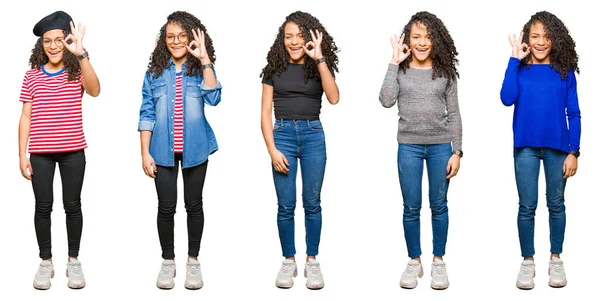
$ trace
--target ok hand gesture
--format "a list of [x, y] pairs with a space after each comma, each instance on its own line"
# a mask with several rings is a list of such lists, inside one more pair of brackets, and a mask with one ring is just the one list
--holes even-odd
[[67, 50], [77, 56], [83, 55], [85, 51], [83, 44], [83, 38], [85, 34], [85, 26], [82, 26], [80, 21], [76, 29], [73, 22], [71, 20], [70, 25], [71, 32], [65, 39], [61, 40], [64, 46]]
[[[202, 64], [207, 64], [211, 63], [208, 53], [206, 49], [205, 40], [205, 35], [203, 31], [199, 29], [192, 29], [192, 33], [195, 38], [186, 47], [189, 53], [200, 60]], [[195, 49], [191, 50], [194, 45]]]
[[393, 53], [392, 58], [390, 62], [392, 64], [398, 65], [406, 59], [411, 54], [410, 49], [407, 45], [403, 43], [405, 36], [404, 32], [399, 39], [397, 35], [390, 37], [390, 41], [392, 45], [393, 49]]
[[[312, 40], [302, 46], [304, 50], [304, 51], [310, 58], [314, 60], [318, 60], [323, 57], [322, 51], [321, 48], [321, 43], [323, 39], [323, 34], [317, 30], [316, 29], [314, 33], [312, 29], [311, 28], [310, 33]], [[308, 46], [312, 46], [312, 50], [308, 50]]]
[[[508, 40], [512, 47], [512, 57], [519, 58], [517, 59], [521, 60], [530, 53], [530, 48], [527, 44], [522, 42], [523, 40], [523, 32], [521, 32], [519, 36], [518, 41], [515, 34], [512, 35], [512, 39], [509, 35]], [[526, 48], [525, 52], [522, 48]]]

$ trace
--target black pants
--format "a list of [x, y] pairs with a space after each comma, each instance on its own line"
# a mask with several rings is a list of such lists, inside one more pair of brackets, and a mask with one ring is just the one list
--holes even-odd
[[[182, 158], [180, 154], [175, 154], [175, 165], [171, 167], [157, 165], [157, 169], [155, 182], [158, 198], [158, 212], [157, 223], [160, 243], [162, 248], [162, 257], [165, 259], [172, 259], [175, 257], [174, 248], [174, 216], [176, 211], [177, 199], [177, 180], [179, 165]], [[188, 240], [188, 256], [194, 257], [198, 256], [204, 223], [204, 218], [202, 196], [208, 161], [193, 167], [182, 169], [184, 188], [184, 199], [187, 216]]]
[[51, 248], [51, 215], [53, 204], [53, 183], [55, 172], [56, 163], [58, 163], [62, 184], [63, 204], [66, 215], [66, 222], [68, 242], [68, 255], [72, 257], [77, 257], [79, 252], [82, 229], [81, 194], [85, 170], [85, 154], [83, 150], [80, 151], [62, 153], [44, 154], [31, 154], [30, 159], [32, 170], [32, 182], [35, 198], [35, 212], [34, 221], [37, 239], [40, 252], [39, 256], [43, 259], [48, 259], [52, 257]]

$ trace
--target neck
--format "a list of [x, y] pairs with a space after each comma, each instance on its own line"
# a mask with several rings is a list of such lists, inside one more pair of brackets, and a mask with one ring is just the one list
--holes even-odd
[[61, 61], [57, 63], [56, 64], [49, 61], [49, 62], [44, 65], [44, 69], [47, 71], [51, 72], [55, 72], [63, 69], [64, 67], [64, 63], [61, 59]]
[[544, 58], [543, 60], [539, 60], [533, 56], [532, 55], [531, 64], [550, 64], [550, 60], [549, 57]]
[[305, 58], [305, 56], [302, 56], [301, 58], [297, 60], [293, 60], [291, 57], [289, 62], [293, 64], [304, 64]]
[[187, 58], [187, 55], [185, 55], [180, 58], [177, 58], [171, 57], [172, 61], [175, 63], [176, 67], [176, 72], [180, 72], [182, 69], [182, 65], [186, 62]]
[[421, 61], [414, 59], [409, 63], [409, 65], [411, 68], [420, 69], [431, 69], [432, 67], [432, 62], [430, 58], [428, 58], [424, 61]]

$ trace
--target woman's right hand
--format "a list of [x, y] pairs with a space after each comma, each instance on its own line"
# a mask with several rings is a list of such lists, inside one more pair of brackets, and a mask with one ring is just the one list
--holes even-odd
[[20, 169], [22, 176], [28, 180], [30, 180], [32, 179], [31, 174], [32, 176], [33, 172], [29, 158], [26, 156], [21, 156], [20, 159]]
[[405, 34], [403, 33], [399, 40], [397, 35], [390, 37], [390, 41], [392, 45], [393, 49], [393, 54], [390, 63], [398, 65], [406, 59], [411, 54], [410, 49], [407, 45], [403, 43], [403, 42], [405, 38]]
[[286, 158], [279, 150], [275, 149], [274, 151], [270, 152], [270, 154], [272, 161], [273, 166], [276, 171], [282, 173], [288, 173], [289, 171], [288, 167], [286, 166], [289, 166], [289, 162]]
[[[512, 35], [512, 39], [509, 35], [508, 40], [512, 47], [512, 57], [522, 60], [525, 57], [530, 53], [530, 48], [527, 44], [522, 42], [523, 40], [523, 32], [521, 32], [518, 39], [517, 38], [515, 34]], [[527, 50], [523, 51], [523, 49], [524, 48]]]
[[155, 164], [154, 160], [150, 154], [143, 154], [142, 157], [143, 165], [143, 169], [146, 175], [152, 178], [156, 177], [155, 173], [157, 172], [156, 164]]

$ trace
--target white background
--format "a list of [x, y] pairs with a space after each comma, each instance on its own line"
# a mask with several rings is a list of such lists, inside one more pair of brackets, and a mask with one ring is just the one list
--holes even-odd
[[[76, 1], [13, 1], [0, 19], [3, 35], [1, 84], [3, 93], [0, 123], [0, 157], [4, 159], [0, 182], [2, 194], [0, 214], [0, 300], [43, 298], [47, 300], [105, 300], [112, 297], [132, 297], [148, 300], [195, 297], [204, 300], [260, 299], [265, 300], [387, 300], [404, 298], [446, 300], [469, 299], [560, 300], [592, 294], [597, 283], [598, 217], [597, 172], [600, 168], [597, 116], [598, 42], [593, 24], [596, 17], [590, 1], [527, 1], [515, 0], [487, 2], [437, 1], [369, 1], [360, 4], [334, 1]], [[199, 292], [183, 289], [187, 248], [186, 215], [181, 198], [176, 217], [176, 259], [179, 273], [173, 291], [161, 291], [154, 286], [162, 259], [156, 227], [157, 200], [154, 184], [142, 171], [137, 127], [143, 77], [160, 27], [174, 10], [185, 10], [201, 18], [214, 42], [217, 56], [216, 70], [223, 85], [222, 103], [205, 112], [216, 134], [221, 149], [210, 157], [204, 196], [205, 226], [200, 258], [205, 285]], [[285, 16], [296, 10], [308, 11], [320, 19], [340, 48], [340, 73], [336, 75], [342, 98], [336, 107], [324, 101], [321, 118], [326, 131], [328, 162], [322, 195], [323, 229], [319, 260], [327, 283], [322, 291], [308, 291], [300, 274], [291, 290], [278, 290], [273, 283], [282, 259], [276, 227], [277, 205], [268, 154], [260, 131], [261, 73], [268, 51]], [[516, 289], [515, 283], [521, 259], [517, 233], [518, 200], [513, 171], [511, 123], [513, 108], [503, 107], [498, 96], [511, 50], [506, 35], [519, 32], [532, 14], [545, 9], [562, 18], [576, 42], [582, 74], [577, 77], [583, 129], [578, 173], [566, 186], [567, 227], [563, 256], [569, 283], [563, 290], [547, 287], [549, 236], [543, 177], [541, 173], [539, 210], [536, 221], [537, 288], [527, 292]], [[416, 290], [401, 290], [397, 283], [408, 259], [402, 231], [402, 203], [396, 165], [397, 108], [383, 109], [377, 97], [391, 54], [389, 36], [400, 31], [414, 13], [425, 9], [442, 18], [455, 41], [460, 61], [459, 101], [463, 120], [464, 156], [458, 176], [451, 183], [449, 193], [450, 226], [446, 259], [451, 286], [443, 292], [430, 290], [431, 227], [425, 178], [422, 217], [422, 243], [425, 274]], [[50, 291], [36, 291], [31, 286], [39, 261], [33, 222], [34, 198], [30, 182], [19, 175], [17, 131], [22, 104], [18, 101], [22, 81], [36, 37], [31, 32], [36, 21], [60, 8], [88, 26], [84, 42], [103, 88], [98, 98], [84, 96], [84, 126], [88, 144], [86, 173], [82, 196], [84, 225], [80, 256], [88, 285], [80, 291], [68, 290], [64, 273], [67, 256], [66, 234], [58, 171], [55, 180], [55, 201], [53, 217], [53, 250], [56, 273]], [[301, 198], [299, 185], [296, 236], [299, 263], [305, 252]]]

